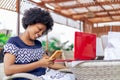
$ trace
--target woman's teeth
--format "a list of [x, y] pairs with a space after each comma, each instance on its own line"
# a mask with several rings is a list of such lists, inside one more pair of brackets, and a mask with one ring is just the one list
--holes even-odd
[[36, 34], [36, 38], [40, 37], [38, 36], [40, 35]]

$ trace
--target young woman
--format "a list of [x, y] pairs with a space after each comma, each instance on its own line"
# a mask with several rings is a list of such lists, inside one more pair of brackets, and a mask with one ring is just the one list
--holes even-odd
[[[40, 37], [45, 34], [47, 34], [51, 29], [52, 31], [53, 21], [53, 20], [49, 13], [50, 12], [44, 11], [46, 10], [42, 10], [39, 8], [30, 8], [29, 10], [25, 11], [24, 15], [22, 19], [22, 24], [25, 31], [24, 33], [18, 36], [15, 36], [10, 38], [7, 43], [4, 47], [4, 65], [5, 73], [7, 76], [12, 75], [18, 73], [29, 73], [38, 76], [45, 75], [46, 73], [46, 69], [48, 68], [57, 69], [66, 68], [65, 66], [58, 64], [54, 64], [54, 61], [49, 61], [49, 55], [48, 57], [42, 47], [41, 42], [36, 39]], [[20, 80], [27, 80], [25, 79], [19, 78], [21, 79]], [[18, 80], [20, 79], [16, 79]]]

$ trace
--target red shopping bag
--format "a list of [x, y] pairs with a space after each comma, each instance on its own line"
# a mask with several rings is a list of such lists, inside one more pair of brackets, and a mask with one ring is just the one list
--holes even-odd
[[75, 36], [74, 49], [74, 56], [75, 60], [92, 60], [96, 58], [96, 35], [95, 34], [80, 32], [75, 32]]

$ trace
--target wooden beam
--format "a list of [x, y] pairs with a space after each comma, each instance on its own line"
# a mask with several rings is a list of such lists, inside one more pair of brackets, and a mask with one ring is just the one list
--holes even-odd
[[[97, 4], [100, 5], [103, 10], [103, 11], [107, 12], [107, 15], [113, 20], [113, 19], [111, 15], [108, 10], [107, 10], [102, 6], [103, 5], [97, 2], [95, 3]], [[111, 5], [111, 4], [110, 4]], [[112, 7], [112, 6], [111, 7]], [[113, 8], [114, 9], [114, 8]], [[103, 15], [102, 15], [103, 16]]]
[[93, 18], [97, 18], [108, 17], [116, 16], [120, 16], [120, 12], [119, 15], [117, 12], [116, 14], [106, 15], [97, 15], [94, 17], [90, 17]]
[[[70, 15], [83, 15], [88, 13], [89, 12], [85, 12], [83, 13], [74, 13]], [[94, 13], [102, 13], [106, 12], [105, 10], [100, 10], [102, 11], [91, 11]], [[116, 9], [112, 10], [114, 9], [111, 10], [107, 10], [107, 13], [108, 12], [117, 11], [119, 11], [120, 9], [120, 8]]]
[[65, 9], [78, 8], [87, 7], [94, 6], [98, 6], [98, 3], [101, 5], [105, 5], [116, 4], [120, 4], [120, 1], [118, 0], [117, 1], [109, 2], [111, 1], [99, 2], [97, 2], [97, 5], [95, 2], [87, 3], [83, 3], [85, 4], [80, 3], [75, 5], [67, 6], [61, 6], [61, 9]]
[[58, 3], [63, 2], [74, 1], [72, 0], [42, 0], [42, 2], [47, 3]]
[[98, 21], [99, 20], [96, 21], [91, 21], [94, 23], [102, 23], [113, 22], [120, 22], [120, 20], [112, 20], [106, 21], [108, 20], [104, 21], [101, 20], [100, 22], [100, 20]]

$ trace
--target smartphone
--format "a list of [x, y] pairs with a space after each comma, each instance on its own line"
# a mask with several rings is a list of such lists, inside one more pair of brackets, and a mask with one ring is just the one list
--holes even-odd
[[57, 50], [50, 56], [49, 60], [53, 60], [59, 58], [61, 56], [62, 52], [61, 50]]

